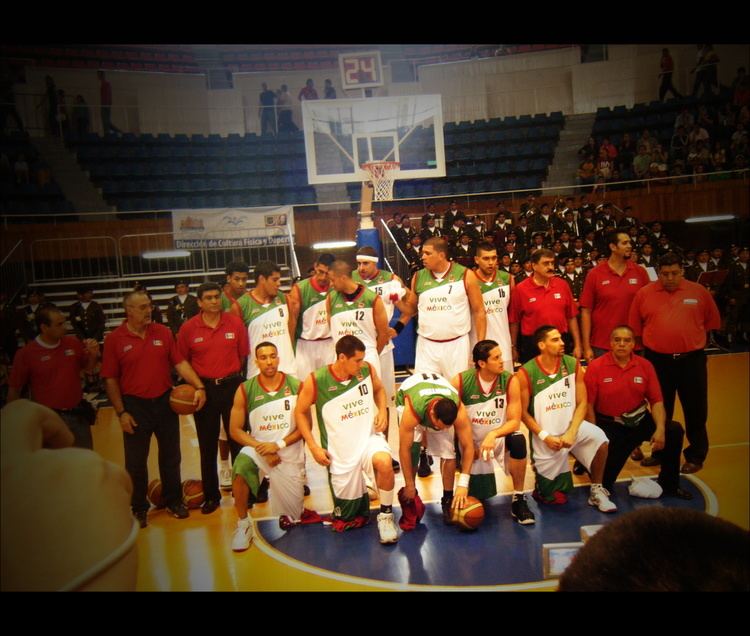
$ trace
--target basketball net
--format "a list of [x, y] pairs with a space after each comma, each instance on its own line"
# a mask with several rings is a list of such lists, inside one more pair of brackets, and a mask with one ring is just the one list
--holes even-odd
[[399, 173], [400, 163], [395, 161], [376, 161], [362, 164], [362, 168], [370, 173], [370, 180], [373, 185], [373, 201], [388, 201], [393, 200], [393, 190], [395, 175]]

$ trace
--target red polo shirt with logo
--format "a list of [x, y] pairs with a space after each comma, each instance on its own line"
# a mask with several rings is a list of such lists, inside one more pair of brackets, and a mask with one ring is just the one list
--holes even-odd
[[612, 417], [617, 417], [638, 407], [645, 399], [652, 405], [663, 400], [659, 382], [652, 364], [643, 357], [633, 354], [627, 365], [623, 369], [618, 365], [611, 351], [606, 354], [590, 362], [584, 377], [587, 393], [587, 399], [596, 412]]
[[668, 292], [659, 280], [651, 283], [638, 291], [631, 306], [628, 323], [636, 335], [641, 337], [645, 347], [657, 352], [670, 354], [685, 353], [705, 348], [707, 331], [721, 328], [720, 315], [715, 301], [703, 285], [682, 279], [674, 292]]
[[534, 278], [531, 276], [516, 286], [511, 296], [509, 315], [509, 323], [520, 323], [520, 333], [525, 336], [533, 335], [534, 331], [542, 325], [552, 325], [561, 333], [568, 333], [568, 320], [576, 316], [578, 312], [569, 285], [559, 277], [553, 277], [546, 287], [535, 284]]
[[119, 379], [121, 394], [144, 398], [152, 398], [159, 397], [172, 387], [170, 372], [172, 366], [184, 361], [184, 357], [178, 351], [169, 327], [156, 323], [148, 323], [144, 339], [131, 332], [125, 321], [105, 338], [101, 373], [102, 377]]
[[241, 368], [242, 360], [249, 355], [248, 333], [243, 320], [232, 314], [222, 311], [217, 327], [211, 327], [203, 321], [203, 312], [191, 318], [182, 325], [177, 336], [177, 347], [181, 355], [188, 360], [198, 375], [203, 378], [218, 379], [239, 372]]
[[16, 353], [8, 386], [20, 393], [27, 384], [30, 386], [31, 398], [35, 401], [52, 409], [70, 409], [78, 405], [82, 398], [81, 378], [80, 373], [87, 363], [87, 354], [79, 340], [71, 336], [64, 336], [56, 346], [49, 348], [40, 344], [36, 339], [31, 341]]
[[611, 331], [618, 325], [628, 324], [629, 310], [636, 293], [641, 288], [649, 284], [648, 274], [644, 268], [629, 260], [622, 275], [617, 274], [606, 261], [597, 265], [587, 275], [579, 302], [580, 306], [591, 310], [591, 330], [590, 345], [603, 349], [610, 349], [609, 342]]

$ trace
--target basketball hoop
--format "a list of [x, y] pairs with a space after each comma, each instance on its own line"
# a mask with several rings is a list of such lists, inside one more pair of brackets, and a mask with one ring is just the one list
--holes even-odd
[[361, 168], [369, 172], [374, 191], [373, 198], [374, 201], [388, 201], [393, 200], [393, 188], [395, 177], [400, 172], [400, 162], [392, 161], [374, 161], [361, 164]]

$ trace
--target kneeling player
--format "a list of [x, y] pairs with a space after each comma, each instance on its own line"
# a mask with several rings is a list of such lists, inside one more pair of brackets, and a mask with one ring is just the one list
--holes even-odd
[[482, 340], [475, 345], [472, 353], [475, 367], [455, 376], [450, 383], [458, 390], [461, 401], [465, 406], [471, 423], [475, 455], [469, 485], [469, 495], [482, 500], [495, 496], [497, 492], [494, 469], [496, 460], [513, 481], [514, 494], [511, 506], [511, 515], [521, 525], [535, 524], [534, 514], [529, 509], [523, 492], [527, 463], [526, 439], [520, 431], [521, 401], [518, 379], [505, 369], [500, 346], [494, 340]]
[[[257, 497], [261, 482], [260, 471], [271, 477], [270, 500], [272, 513], [295, 521], [302, 518], [305, 480], [304, 449], [300, 431], [296, 429], [293, 413], [300, 384], [298, 380], [279, 371], [279, 360], [276, 346], [269, 342], [263, 342], [255, 347], [255, 360], [260, 373], [239, 386], [235, 394], [230, 421], [230, 435], [242, 448], [233, 464], [232, 490], [239, 519], [232, 543], [232, 550], [242, 551], [248, 548], [253, 538], [253, 528], [246, 509], [250, 490]], [[249, 413], [250, 433], [245, 432], [245, 424]]]
[[530, 433], [536, 479], [535, 499], [543, 503], [560, 504], [568, 502], [566, 493], [574, 488], [567, 455], [571, 452], [577, 460], [587, 468], [591, 476], [591, 490], [588, 503], [603, 512], [614, 512], [618, 508], [609, 500], [609, 492], [601, 485], [608, 452], [608, 439], [600, 428], [584, 420], [587, 408], [586, 390], [583, 373], [574, 357], [564, 354], [565, 345], [559, 330], [546, 324], [535, 331], [534, 339], [540, 354], [525, 364], [519, 372], [523, 410], [522, 418]]
[[[305, 380], [296, 405], [295, 416], [297, 426], [317, 463], [328, 468], [334, 507], [332, 515], [334, 529], [340, 531], [363, 526], [369, 519], [369, 502], [364, 473], [377, 485], [381, 505], [377, 520], [381, 544], [397, 543], [398, 537], [392, 510], [395, 483], [390, 449], [383, 434], [387, 426], [385, 389], [371, 364], [364, 362], [365, 345], [357, 336], [347, 335], [336, 341], [336, 362], [312, 372]], [[315, 405], [322, 447], [317, 444], [312, 436], [310, 408]]]

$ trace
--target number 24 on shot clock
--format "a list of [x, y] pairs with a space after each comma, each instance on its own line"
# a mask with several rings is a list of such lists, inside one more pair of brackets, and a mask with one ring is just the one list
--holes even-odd
[[382, 86], [383, 82], [381, 59], [379, 50], [369, 52], [344, 53], [339, 55], [339, 62], [342, 79], [342, 88], [345, 90], [350, 90]]

